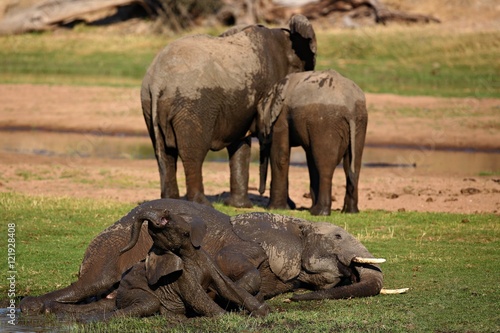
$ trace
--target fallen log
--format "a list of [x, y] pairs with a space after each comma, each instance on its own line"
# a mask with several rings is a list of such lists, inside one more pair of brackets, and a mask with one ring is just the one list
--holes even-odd
[[59, 25], [79, 19], [85, 15], [90, 13], [107, 10], [127, 5], [138, 4], [143, 6], [147, 9], [147, 4], [142, 0], [48, 0], [34, 6], [20, 11], [13, 15], [6, 15], [0, 22], [0, 35], [25, 33], [24, 32], [49, 30]]

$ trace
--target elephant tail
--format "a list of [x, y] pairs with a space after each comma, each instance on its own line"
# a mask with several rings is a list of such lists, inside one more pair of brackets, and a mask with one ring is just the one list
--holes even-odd
[[262, 196], [265, 191], [266, 186], [268, 169], [269, 161], [270, 149], [270, 145], [269, 143], [265, 143], [264, 140], [261, 140], [260, 145], [260, 167], [259, 169], [260, 177], [259, 192]]
[[352, 119], [349, 119], [349, 127], [350, 137], [349, 142], [351, 159], [350, 160], [350, 170], [349, 174], [355, 174], [355, 157], [356, 137], [356, 124], [355, 119], [350, 118]]
[[162, 146], [163, 139], [160, 128], [158, 111], [159, 93], [151, 88], [150, 92], [151, 96], [151, 117], [152, 127], [153, 133], [151, 133], [153, 138], [154, 144], [155, 154], [158, 161], [163, 160], [159, 158], [163, 152]]

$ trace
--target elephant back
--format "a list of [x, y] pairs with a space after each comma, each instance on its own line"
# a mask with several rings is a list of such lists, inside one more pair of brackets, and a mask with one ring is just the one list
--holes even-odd
[[302, 229], [306, 221], [302, 219], [270, 213], [255, 212], [251, 213], [237, 215], [231, 218], [231, 223], [236, 234], [244, 240], [253, 242], [259, 244], [264, 250], [268, 257], [271, 270], [284, 282], [288, 281], [298, 276], [301, 270], [301, 259], [303, 247]]

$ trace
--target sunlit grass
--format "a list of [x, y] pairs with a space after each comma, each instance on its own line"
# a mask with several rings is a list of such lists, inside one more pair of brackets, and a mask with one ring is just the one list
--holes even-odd
[[[317, 70], [333, 68], [355, 81], [367, 92], [386, 92], [409, 95], [500, 97], [500, 87], [496, 78], [500, 69], [497, 59], [500, 52], [500, 32], [453, 32], [448, 29], [441, 31], [439, 25], [404, 27], [399, 26], [383, 27], [370, 27], [353, 30], [330, 30], [317, 32], [318, 47]], [[0, 83], [34, 83], [123, 86], [139, 86], [147, 68], [159, 50], [180, 36], [102, 34], [98, 29], [87, 29], [76, 33], [47, 33], [0, 37]], [[198, 30], [184, 34], [206, 32], [215, 35], [220, 33], [221, 28], [202, 31]]]

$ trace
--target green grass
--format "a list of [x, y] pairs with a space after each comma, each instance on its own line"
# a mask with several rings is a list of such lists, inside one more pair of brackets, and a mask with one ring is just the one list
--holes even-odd
[[[265, 318], [251, 318], [238, 314], [225, 315], [219, 318], [199, 318], [175, 324], [160, 316], [142, 319], [132, 318], [84, 325], [72, 323], [64, 324], [68, 330], [84, 332], [151, 332], [158, 331], [183, 332], [383, 332], [498, 332], [500, 328], [500, 316], [497, 310], [500, 291], [498, 284], [498, 273], [500, 269], [500, 235], [498, 214], [457, 214], [367, 211], [354, 215], [335, 214], [327, 218], [311, 217], [308, 212], [284, 211], [282, 212], [316, 221], [328, 221], [343, 227], [360, 239], [375, 256], [387, 258], [387, 262], [382, 266], [385, 278], [384, 285], [389, 288], [410, 287], [410, 292], [402, 295], [381, 295], [369, 298], [346, 300], [330, 300], [300, 303], [283, 303], [291, 294], [285, 294], [268, 301], [274, 312]], [[16, 290], [18, 296], [37, 295], [65, 286], [74, 281], [86, 246], [94, 236], [132, 209], [134, 205], [85, 199], [41, 197], [2, 193], [0, 199], [0, 246], [5, 249], [8, 223], [16, 223], [16, 265], [17, 271]], [[0, 264], [0, 278], [5, 282], [7, 262], [3, 260]], [[0, 300], [7, 301], [7, 287], [3, 282], [0, 286]], [[216, 208], [229, 214], [241, 212], [216, 203]], [[47, 325], [62, 325], [56, 319], [47, 316]]]
[[448, 31], [440, 31], [439, 25], [425, 27], [368, 28], [356, 30], [342, 30], [334, 33], [318, 34], [318, 64], [317, 69], [334, 68], [360, 85], [365, 91], [409, 95], [496, 97], [500, 96], [500, 85], [497, 77], [500, 67], [497, 59], [500, 52], [500, 32], [455, 33]]
[[[439, 25], [427, 26], [366, 28], [354, 30], [317, 31], [318, 47], [317, 70], [333, 68], [355, 81], [367, 92], [413, 95], [500, 97], [500, 85], [497, 77], [500, 69], [497, 59], [500, 52], [500, 32], [458, 32], [442, 31]], [[0, 83], [32, 83], [124, 86], [139, 86], [147, 68], [158, 51], [179, 36], [171, 37], [152, 35], [128, 35], [104, 34], [98, 29], [87, 29], [76, 33], [47, 33], [0, 37]], [[221, 31], [213, 29], [207, 32], [215, 35]]]

